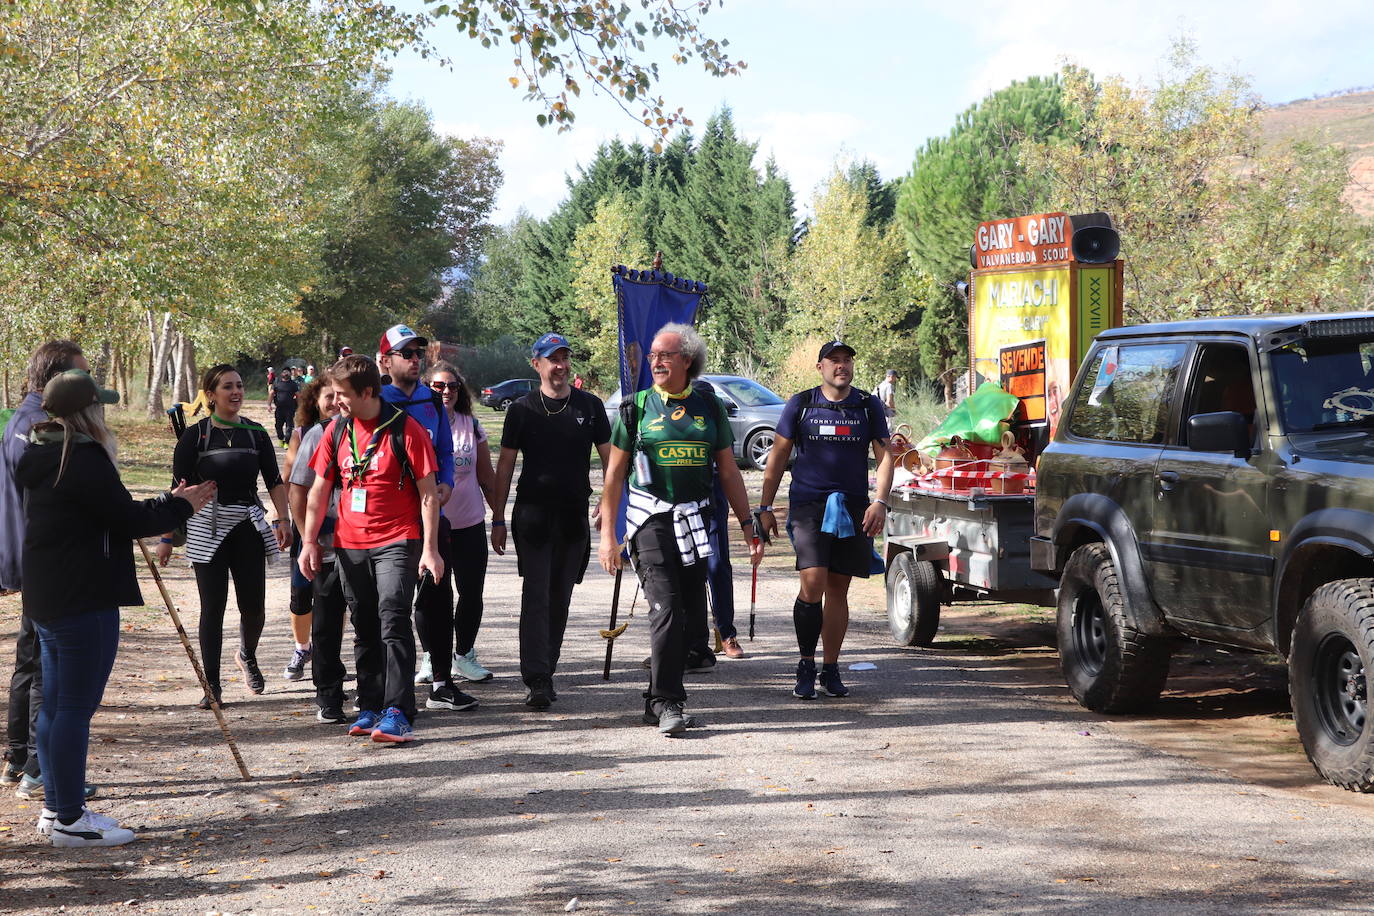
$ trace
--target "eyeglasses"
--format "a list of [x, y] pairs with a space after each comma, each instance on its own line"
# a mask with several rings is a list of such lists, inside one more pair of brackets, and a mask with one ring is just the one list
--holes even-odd
[[409, 360], [419, 358], [423, 356], [423, 349], [406, 347], [391, 351], [391, 355], [398, 355], [405, 360]]
[[460, 388], [460, 384], [456, 382], [431, 381], [428, 386], [432, 389], [440, 392], [451, 389], [456, 391]]
[[652, 351], [646, 354], [647, 358], [649, 362], [655, 362], [661, 360], [665, 361], [673, 357], [681, 355], [682, 350], [676, 351]]

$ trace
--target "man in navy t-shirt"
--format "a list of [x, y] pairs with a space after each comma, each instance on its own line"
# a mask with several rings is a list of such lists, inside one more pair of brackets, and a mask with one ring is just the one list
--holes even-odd
[[[800, 655], [794, 697], [814, 699], [817, 674], [814, 656], [817, 643], [823, 640], [824, 652], [820, 677], [822, 690], [831, 697], [849, 694], [839, 675], [838, 657], [848, 624], [848, 590], [852, 576], [868, 577], [873, 555], [873, 537], [884, 529], [893, 465], [885, 409], [877, 397], [852, 387], [855, 349], [837, 340], [822, 345], [818, 359], [821, 385], [794, 395], [783, 409], [763, 480], [761, 522], [772, 534], [778, 533], [772, 505], [795, 444], [798, 453], [791, 477], [787, 528], [796, 553], [801, 586], [793, 610]], [[878, 463], [875, 499], [868, 498], [868, 456], [870, 448]]]

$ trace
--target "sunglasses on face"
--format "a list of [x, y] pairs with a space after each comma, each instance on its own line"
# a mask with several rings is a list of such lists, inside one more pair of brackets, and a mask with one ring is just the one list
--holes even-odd
[[403, 359], [408, 360], [419, 358], [423, 355], [423, 350], [416, 348], [406, 347], [391, 351], [391, 355], [399, 356]]
[[435, 381], [431, 381], [428, 386], [435, 391], [442, 392], [446, 390], [458, 390], [460, 386], [459, 383], [453, 382]]

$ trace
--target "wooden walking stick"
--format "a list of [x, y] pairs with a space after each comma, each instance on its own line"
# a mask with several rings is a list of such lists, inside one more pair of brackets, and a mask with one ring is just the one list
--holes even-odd
[[612, 604], [608, 629], [600, 630], [600, 635], [607, 640], [605, 659], [603, 673], [603, 680], [609, 681], [614, 643], [615, 639], [627, 628], [628, 622], [617, 627], [618, 605], [620, 594], [623, 572], [623, 565], [617, 569], [614, 583]]
[[205, 694], [211, 701], [211, 706], [225, 740], [244, 781], [248, 781], [252, 778], [230, 732], [218, 700], [211, 689], [201, 664], [195, 652], [152, 556], [142, 539], [136, 539], [160, 592], [184, 648]]

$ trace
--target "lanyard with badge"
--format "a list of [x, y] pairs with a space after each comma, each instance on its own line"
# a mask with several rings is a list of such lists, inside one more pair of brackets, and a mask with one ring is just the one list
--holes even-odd
[[390, 424], [404, 413], [398, 410], [386, 421], [375, 427], [361, 457], [358, 452], [354, 420], [349, 420], [349, 434], [352, 463], [349, 470], [349, 475], [352, 486], [350, 490], [350, 510], [355, 513], [366, 513], [367, 491], [361, 486], [362, 478], [368, 471], [382, 439], [380, 435]]

